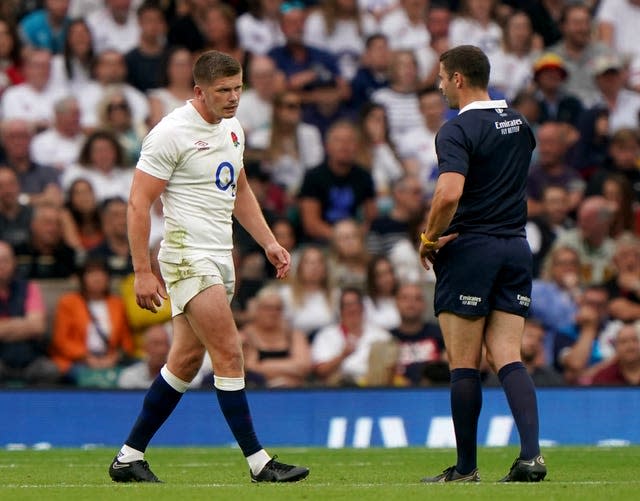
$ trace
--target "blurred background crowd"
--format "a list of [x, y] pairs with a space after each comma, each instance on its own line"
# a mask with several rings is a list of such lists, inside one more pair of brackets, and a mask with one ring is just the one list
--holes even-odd
[[[535, 281], [522, 349], [523, 358], [537, 385], [639, 385], [640, 373], [640, 0], [447, 0], [146, 0], [2, 0], [0, 7], [0, 386], [48, 385], [143, 388], [149, 385], [165, 362], [171, 336], [169, 304], [155, 315], [136, 307], [126, 228], [127, 195], [142, 141], [148, 130], [192, 96], [191, 65], [198, 54], [211, 48], [231, 54], [243, 64], [246, 85], [237, 115], [246, 135], [245, 164], [247, 176], [279, 241], [293, 254], [291, 276], [276, 283], [261, 251], [241, 227], [235, 228], [237, 292], [232, 305], [245, 345], [247, 380], [254, 387], [439, 385], [448, 382], [447, 356], [431, 307], [434, 277], [418, 264], [417, 245], [437, 176], [434, 140], [440, 126], [452, 115], [437, 89], [438, 55], [461, 43], [479, 45], [491, 59], [491, 97], [504, 98], [527, 118], [538, 137], [529, 177], [527, 238], [534, 254]], [[152, 213], [151, 255], [155, 257], [163, 228], [161, 204]], [[206, 362], [192, 386], [211, 385], [211, 367]], [[485, 384], [498, 384], [487, 363]]]

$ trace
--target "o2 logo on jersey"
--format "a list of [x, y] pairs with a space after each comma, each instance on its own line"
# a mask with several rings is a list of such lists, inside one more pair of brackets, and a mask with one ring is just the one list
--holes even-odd
[[227, 191], [231, 186], [231, 196], [234, 197], [236, 196], [236, 192], [237, 186], [235, 182], [235, 172], [234, 168], [232, 164], [228, 162], [222, 162], [218, 167], [216, 171], [215, 179], [215, 183], [218, 188], [223, 191]]

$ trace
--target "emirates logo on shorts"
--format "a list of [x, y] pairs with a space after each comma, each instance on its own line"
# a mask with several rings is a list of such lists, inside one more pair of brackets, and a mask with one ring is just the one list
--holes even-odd
[[207, 142], [200, 140], [196, 142], [195, 143], [196, 149], [199, 151], [208, 150], [211, 148], [210, 147]]

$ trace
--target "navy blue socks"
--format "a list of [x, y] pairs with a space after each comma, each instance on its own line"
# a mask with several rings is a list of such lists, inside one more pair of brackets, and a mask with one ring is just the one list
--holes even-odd
[[505, 365], [497, 372], [505, 393], [519, 433], [521, 445], [520, 458], [528, 460], [540, 454], [539, 441], [539, 427], [537, 401], [533, 382], [522, 362], [518, 361]]
[[477, 467], [477, 428], [482, 402], [482, 393], [480, 373], [477, 369], [465, 368], [451, 370], [451, 409], [455, 430], [457, 449], [457, 459], [456, 470], [463, 475], [470, 473]]
[[217, 398], [222, 412], [237, 442], [245, 457], [247, 457], [263, 449], [262, 448], [255, 433], [246, 396], [245, 390], [241, 389], [232, 391], [216, 388]]

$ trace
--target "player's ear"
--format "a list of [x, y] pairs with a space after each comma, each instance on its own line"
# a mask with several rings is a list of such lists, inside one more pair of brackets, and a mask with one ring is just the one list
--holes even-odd
[[195, 85], [194, 88], [194, 95], [195, 99], [199, 101], [203, 101], [204, 99], [204, 93], [202, 89], [199, 85]]

